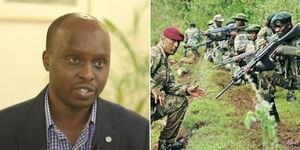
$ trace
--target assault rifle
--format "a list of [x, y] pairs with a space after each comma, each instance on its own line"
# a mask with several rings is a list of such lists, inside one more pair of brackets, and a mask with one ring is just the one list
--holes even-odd
[[232, 26], [226, 26], [228, 27], [223, 27], [215, 29], [212, 29], [205, 32], [203, 32], [199, 33], [203, 35], [205, 33], [211, 33], [226, 32], [230, 32], [236, 30], [242, 30], [246, 28], [248, 26], [238, 26], [240, 27]]
[[256, 50], [253, 50], [246, 52], [236, 56], [228, 58], [224, 60], [219, 64], [212, 67], [213, 68], [217, 68], [217, 67], [225, 65], [236, 61], [240, 59], [242, 59], [249, 56], [254, 55], [256, 52]]
[[271, 54], [272, 54], [275, 49], [283, 42], [290, 39], [300, 36], [300, 23], [297, 23], [291, 30], [282, 37], [273, 41], [272, 41], [265, 47], [263, 51], [261, 51], [255, 55], [249, 63], [244, 67], [240, 69], [237, 73], [233, 75], [231, 83], [220, 92], [215, 98], [216, 99], [217, 99], [227, 90], [233, 85], [233, 83], [237, 81], [242, 78], [242, 77], [247, 71], [252, 69], [261, 59], [267, 57]]

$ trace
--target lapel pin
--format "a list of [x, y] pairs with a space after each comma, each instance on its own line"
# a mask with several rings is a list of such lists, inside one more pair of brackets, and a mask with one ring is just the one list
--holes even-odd
[[106, 142], [108, 143], [112, 142], [112, 138], [109, 136], [108, 135], [105, 139]]

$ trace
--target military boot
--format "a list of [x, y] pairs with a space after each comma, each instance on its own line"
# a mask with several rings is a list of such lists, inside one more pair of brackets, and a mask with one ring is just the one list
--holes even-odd
[[265, 101], [269, 102], [271, 105], [272, 103], [272, 105], [271, 109], [269, 113], [270, 113], [270, 115], [275, 117], [275, 120], [277, 123], [280, 122], [279, 115], [277, 111], [276, 106], [274, 100], [274, 98], [270, 98], [272, 99], [265, 99]]
[[168, 150], [168, 146], [167, 145], [166, 140], [159, 140], [158, 145], [158, 146], [157, 150]]
[[168, 144], [168, 150], [182, 150], [184, 146], [185, 140], [186, 139], [181, 139], [175, 142], [176, 143]]
[[286, 96], [286, 100], [289, 101], [296, 101], [297, 100], [296, 95], [294, 90], [288, 90], [288, 92]]

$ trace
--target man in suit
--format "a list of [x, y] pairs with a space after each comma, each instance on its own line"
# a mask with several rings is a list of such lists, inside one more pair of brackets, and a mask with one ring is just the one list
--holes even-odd
[[71, 13], [60, 17], [53, 22], [48, 29], [46, 45], [46, 49], [43, 53], [43, 63], [46, 70], [49, 71], [49, 83], [41, 93], [36, 97], [32, 99], [0, 111], [0, 149], [7, 150], [46, 150], [72, 150], [70, 149], [83, 150], [97, 149], [106, 150], [144, 150], [149, 149], [149, 125], [148, 121], [132, 112], [127, 110], [116, 104], [111, 103], [98, 97], [104, 88], [108, 78], [110, 62], [110, 41], [108, 33], [102, 23], [92, 16], [78, 13]]

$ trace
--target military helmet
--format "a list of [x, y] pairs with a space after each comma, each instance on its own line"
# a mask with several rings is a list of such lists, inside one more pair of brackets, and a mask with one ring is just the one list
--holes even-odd
[[208, 25], [211, 25], [215, 22], [213, 20], [209, 20]]
[[237, 14], [232, 18], [238, 20], [242, 20], [246, 22], [248, 22], [246, 14], [242, 13], [239, 13]]
[[220, 21], [220, 22], [224, 21], [223, 17], [219, 14], [218, 14], [214, 16], [213, 20], [216, 21]]
[[272, 13], [268, 15], [266, 19], [268, 22], [271, 22], [272, 18], [278, 13]]
[[255, 24], [251, 25], [250, 25], [244, 30], [247, 32], [254, 32], [258, 33], [260, 31], [261, 27], [259, 25]]
[[271, 23], [278, 26], [284, 23], [292, 22], [291, 21], [292, 17], [289, 13], [285, 12], [280, 12], [278, 13], [272, 18]]

